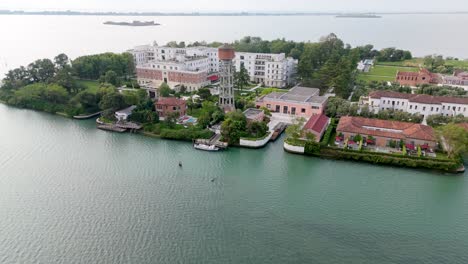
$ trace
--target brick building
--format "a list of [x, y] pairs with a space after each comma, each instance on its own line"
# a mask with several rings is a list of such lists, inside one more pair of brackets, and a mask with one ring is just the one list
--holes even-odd
[[437, 84], [439, 81], [439, 76], [436, 74], [430, 72], [426, 69], [421, 69], [420, 71], [416, 72], [407, 72], [399, 71], [397, 72], [396, 81], [397, 82], [401, 85], [408, 86], [415, 86], [425, 84]]
[[165, 117], [170, 113], [174, 112], [178, 112], [180, 117], [186, 115], [186, 108], [187, 110], [186, 101], [184, 100], [173, 97], [162, 97], [158, 99], [158, 100], [155, 104], [156, 110], [159, 116], [164, 118]]
[[337, 135], [343, 134], [343, 140], [352, 138], [358, 134], [362, 136], [366, 142], [371, 135], [374, 138], [372, 143], [380, 147], [388, 147], [391, 140], [399, 142], [401, 140], [407, 144], [413, 146], [424, 146], [432, 149], [436, 147], [437, 143], [436, 137], [433, 128], [425, 125], [420, 124], [394, 121], [374, 119], [370, 119], [361, 117], [354, 117], [346, 116], [341, 118], [337, 128]]

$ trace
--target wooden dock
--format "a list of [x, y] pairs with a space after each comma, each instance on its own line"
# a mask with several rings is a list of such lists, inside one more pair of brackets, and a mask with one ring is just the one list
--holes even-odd
[[121, 128], [116, 126], [112, 124], [103, 124], [101, 125], [97, 125], [97, 128], [102, 130], [114, 132], [122, 133], [127, 131], [127, 129]]
[[220, 141], [221, 135], [222, 134], [215, 134], [212, 138], [208, 139], [199, 139], [195, 140], [195, 141], [196, 144], [200, 144], [209, 145], [209, 146], [213, 145], [221, 149], [225, 149], [228, 147], [228, 143]]
[[279, 136], [284, 132], [288, 124], [281, 122], [275, 126], [273, 130], [273, 134], [271, 138], [270, 139], [272, 142], [276, 141]]

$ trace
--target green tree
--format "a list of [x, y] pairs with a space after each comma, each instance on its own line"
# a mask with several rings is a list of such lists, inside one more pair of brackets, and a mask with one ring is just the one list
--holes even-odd
[[164, 82], [160, 85], [159, 89], [159, 93], [160, 97], [169, 97], [171, 93], [172, 90], [171, 89], [167, 83]]
[[467, 152], [468, 150], [468, 132], [462, 127], [452, 123], [441, 127], [437, 131], [440, 136], [441, 136], [443, 144], [444, 144], [449, 157], [454, 158], [458, 156]]
[[118, 85], [118, 76], [116, 72], [112, 70], [110, 70], [105, 73], [104, 78], [103, 78], [106, 83], [109, 83], [116, 86]]
[[99, 106], [101, 110], [109, 110], [116, 111], [120, 109], [122, 109], [127, 106], [125, 103], [124, 96], [117, 92], [109, 92], [111, 93], [107, 93], [101, 98], [103, 99], [99, 102]]
[[200, 99], [204, 100], [208, 100], [211, 96], [211, 93], [209, 89], [207, 88], [202, 88], [198, 90], [197, 93], [200, 97]]
[[235, 75], [235, 86], [242, 91], [248, 84], [249, 82], [249, 75], [246, 69], [243, 64], [241, 64], [239, 72], [236, 72]]
[[247, 120], [241, 111], [237, 111], [231, 112], [227, 114], [225, 119], [221, 126], [221, 133], [224, 140], [231, 144], [238, 144], [241, 137], [245, 135], [246, 128], [247, 124]]
[[70, 65], [70, 61], [67, 55], [62, 53], [58, 55], [54, 58], [55, 68], [56, 66], [57, 70], [60, 70], [66, 67], [69, 67]]
[[295, 141], [299, 139], [300, 138], [302, 134], [302, 130], [305, 120], [302, 118], [298, 118], [293, 121], [293, 124], [289, 125], [286, 129], [285, 134], [286, 132], [287, 137]]

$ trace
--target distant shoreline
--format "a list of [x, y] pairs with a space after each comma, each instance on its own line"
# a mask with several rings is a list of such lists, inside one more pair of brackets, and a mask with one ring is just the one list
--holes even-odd
[[[271, 12], [199, 12], [190, 13], [178, 12], [102, 12], [91, 12], [69, 11], [31, 11], [9, 10], [0, 10], [0, 15], [53, 15], [76, 16], [338, 16], [344, 13], [340, 12], [277, 12], [279, 13]], [[450, 14], [454, 15], [459, 14], [468, 14], [468, 11], [462, 11], [458, 12], [386, 12], [380, 13], [376, 12], [371, 14], [380, 15], [445, 15]], [[355, 15], [365, 14], [369, 13], [358, 13]]]

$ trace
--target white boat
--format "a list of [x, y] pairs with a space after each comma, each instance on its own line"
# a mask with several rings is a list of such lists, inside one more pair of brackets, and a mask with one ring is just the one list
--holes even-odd
[[210, 151], [219, 151], [219, 148], [214, 145], [198, 144], [194, 144], [194, 148], [199, 150]]

